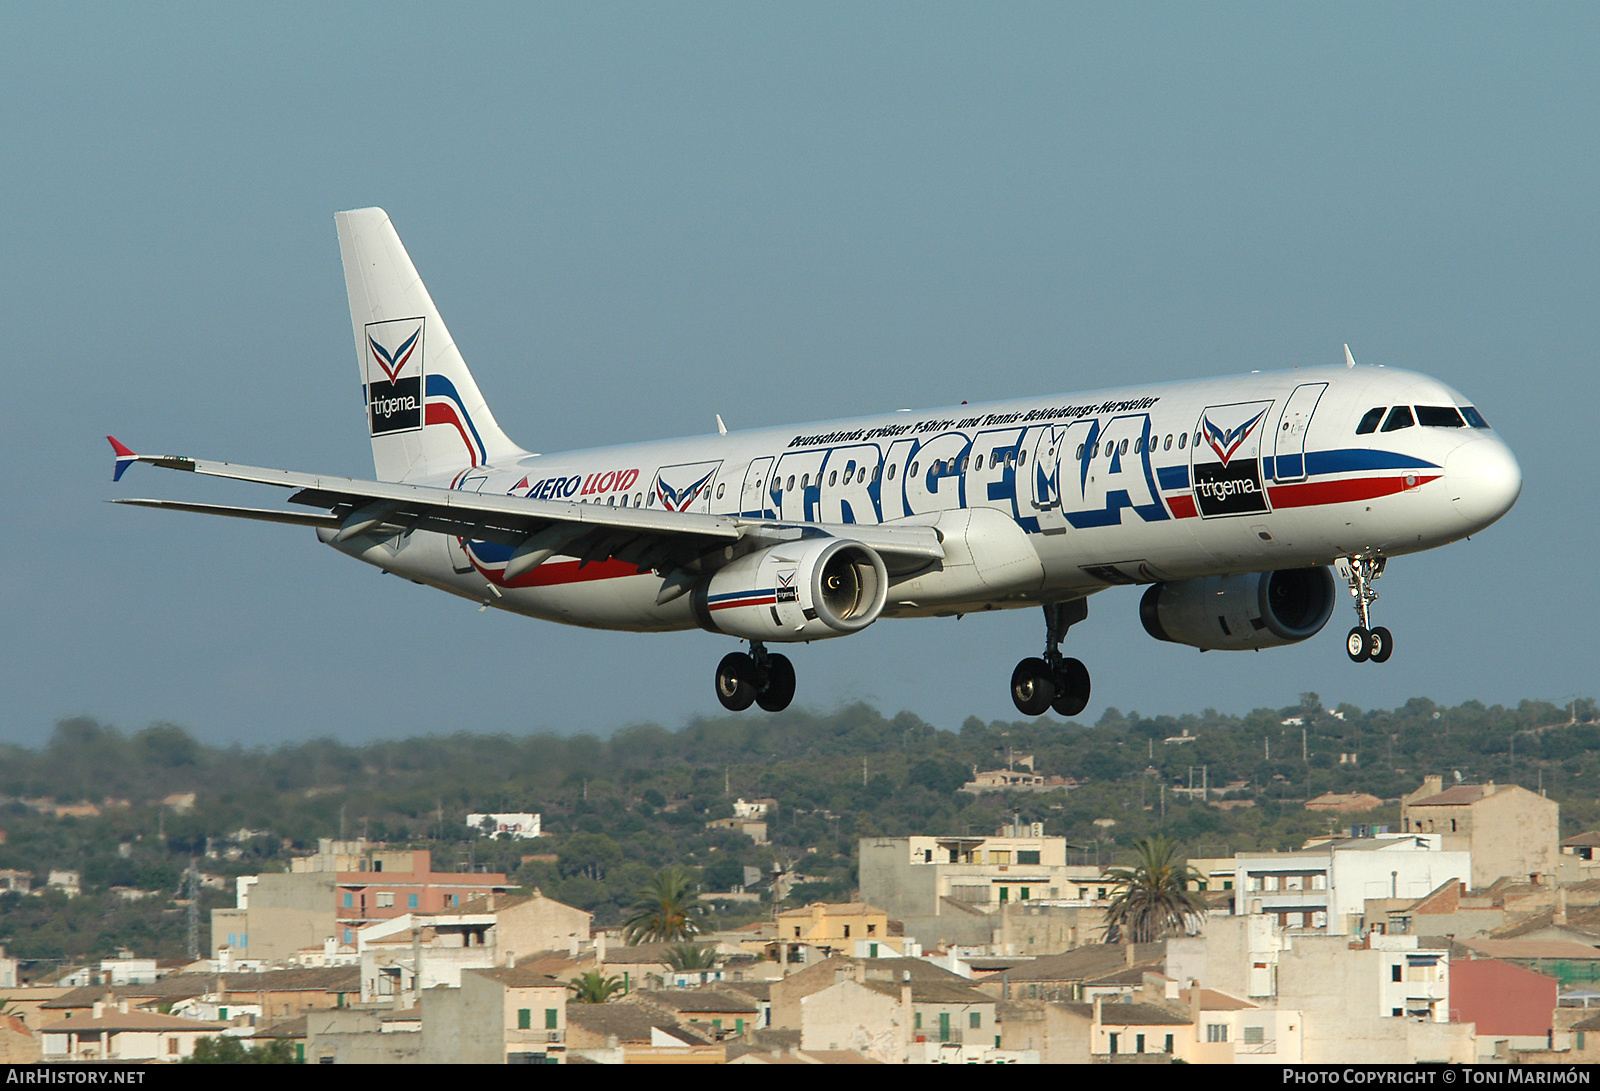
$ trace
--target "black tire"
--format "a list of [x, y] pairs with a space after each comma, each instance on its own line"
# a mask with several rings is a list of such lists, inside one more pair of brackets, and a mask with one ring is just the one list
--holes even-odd
[[1380, 626], [1371, 630], [1369, 640], [1369, 656], [1371, 661], [1375, 663], [1384, 663], [1390, 658], [1393, 648], [1393, 638], [1389, 630]]
[[1014, 705], [1023, 715], [1031, 717], [1041, 715], [1050, 708], [1055, 696], [1055, 687], [1046, 664], [1039, 657], [1021, 660], [1014, 671], [1011, 681], [1011, 692]]
[[1357, 626], [1349, 631], [1346, 642], [1346, 650], [1349, 657], [1353, 662], [1365, 662], [1371, 654], [1371, 642], [1370, 635], [1367, 630]]
[[1062, 661], [1060, 675], [1054, 680], [1058, 693], [1051, 706], [1058, 715], [1068, 718], [1074, 717], [1083, 712], [1089, 701], [1091, 690], [1090, 676], [1084, 664], [1075, 658], [1069, 658]]
[[779, 654], [769, 654], [766, 658], [766, 685], [754, 698], [760, 709], [770, 712], [781, 711], [789, 706], [794, 696], [796, 687], [796, 675], [791, 662], [786, 656]]
[[718, 665], [715, 684], [718, 699], [725, 709], [736, 712], [746, 710], [756, 698], [756, 670], [754, 660], [747, 653], [735, 652], [725, 656]]

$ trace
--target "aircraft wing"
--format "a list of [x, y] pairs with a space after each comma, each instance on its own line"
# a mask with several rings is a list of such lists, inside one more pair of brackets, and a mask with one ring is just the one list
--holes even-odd
[[945, 557], [940, 538], [933, 527], [872, 524], [828, 524], [748, 519], [737, 516], [671, 512], [649, 508], [614, 507], [504, 495], [485, 495], [461, 490], [302, 473], [175, 456], [139, 456], [113, 439], [118, 477], [133, 461], [215, 477], [295, 489], [289, 502], [327, 510], [328, 514], [143, 499], [116, 500], [128, 504], [335, 529], [337, 541], [368, 533], [383, 535], [422, 530], [513, 546], [515, 550], [504, 578], [512, 579], [559, 552], [589, 563], [613, 558], [638, 565], [641, 570], [685, 569], [705, 554], [737, 544], [755, 548], [801, 537], [840, 537], [862, 542], [878, 552], [892, 572], [915, 571]]

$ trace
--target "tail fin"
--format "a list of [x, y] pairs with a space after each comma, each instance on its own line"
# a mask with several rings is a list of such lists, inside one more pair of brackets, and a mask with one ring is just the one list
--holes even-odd
[[377, 477], [383, 482], [446, 474], [490, 462], [508, 461], [526, 454], [501, 432], [384, 210], [371, 207], [335, 214]]

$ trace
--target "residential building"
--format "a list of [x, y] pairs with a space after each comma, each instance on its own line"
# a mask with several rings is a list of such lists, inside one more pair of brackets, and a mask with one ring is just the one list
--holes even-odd
[[485, 814], [473, 813], [466, 816], [466, 825], [486, 837], [503, 837], [513, 839], [533, 839], [542, 836], [542, 815], [531, 813], [499, 813]]
[[633, 995], [641, 1005], [655, 1008], [673, 1017], [678, 1025], [689, 1024], [715, 1042], [731, 1037], [741, 1037], [748, 1031], [763, 1027], [763, 1008], [749, 995], [732, 988], [708, 987], [704, 988], [678, 988], [636, 991]]
[[710, 820], [706, 822], [706, 829], [726, 829], [750, 838], [752, 842], [758, 845], [768, 844], [768, 822], [749, 818], [733, 817]]
[[1452, 959], [1449, 998], [1451, 1022], [1474, 1025], [1477, 1038], [1477, 1057], [1481, 1062], [1509, 1049], [1542, 1049], [1550, 1047], [1558, 1002], [1558, 979], [1508, 962], [1482, 958]]
[[0, 1064], [16, 1065], [23, 1064], [37, 1064], [43, 1060], [43, 1050], [41, 1036], [33, 1032], [22, 1018], [15, 1014], [0, 1015]]
[[777, 800], [773, 798], [760, 798], [749, 801], [739, 798], [733, 803], [734, 817], [747, 820], [765, 820], [776, 815], [778, 804]]
[[1209, 1063], [1260, 1064], [1297, 1064], [1302, 1060], [1303, 1015], [1298, 1011], [1263, 1007], [1216, 990], [1192, 987], [1178, 991], [1177, 1001], [1191, 1012], [1190, 1020], [1195, 1044], [1192, 1051], [1186, 1049], [1182, 1054], [1187, 1060]]
[[568, 1057], [579, 1057], [599, 1063], [725, 1063], [727, 1056], [727, 1047], [712, 1040], [701, 1028], [682, 1025], [670, 1014], [657, 1007], [643, 1004], [631, 999], [603, 1004], [569, 1003], [568, 1008]]
[[[820, 950], [825, 957], [836, 952], [853, 953], [857, 942], [885, 941], [889, 935], [888, 915], [882, 910], [866, 903], [812, 903], [807, 906], [777, 913], [778, 939], [782, 942], [801, 941]], [[867, 957], [879, 957], [874, 952]]]
[[886, 982], [898, 987], [909, 979], [912, 984], [937, 983], [971, 989], [972, 982], [958, 974], [920, 958], [893, 958], [859, 959], [843, 956], [833, 956], [771, 983], [771, 1025], [780, 1029], [800, 1030], [801, 1024], [801, 999], [848, 978], [864, 983]]
[[1539, 881], [1532, 877], [1556, 875], [1559, 859], [1559, 804], [1517, 785], [1460, 785], [1444, 790], [1441, 776], [1428, 776], [1417, 790], [1401, 798], [1402, 832], [1440, 834], [1445, 851], [1470, 852], [1473, 866], [1469, 881], [1473, 888], [1486, 888], [1501, 877]]
[[[517, 959], [540, 953], [590, 947], [592, 914], [548, 898], [537, 889], [526, 895], [492, 895], [469, 902], [457, 909], [431, 913], [411, 913], [367, 925], [356, 934], [360, 962], [363, 999], [388, 997], [443, 985], [459, 987], [463, 969], [514, 965]], [[416, 974], [420, 958], [420, 986]]]
[[1329, 792], [1307, 801], [1304, 805], [1306, 810], [1336, 813], [1359, 813], [1373, 810], [1383, 806], [1383, 800], [1367, 793], [1333, 793]]
[[176, 1063], [190, 1056], [199, 1038], [221, 1034], [229, 1024], [218, 1022], [205, 1022], [150, 1012], [130, 1010], [125, 1001], [118, 1005], [95, 1004], [90, 1014], [46, 1024], [38, 1029], [45, 1062], [92, 1061], [118, 1061], [128, 1063]]
[[1239, 915], [1266, 915], [1275, 917], [1281, 926], [1349, 934], [1358, 930], [1365, 916], [1368, 897], [1422, 897], [1448, 880], [1464, 880], [1471, 871], [1471, 856], [1465, 851], [1443, 851], [1441, 834], [1410, 834], [1336, 839], [1315, 848], [1276, 853], [1239, 853], [1235, 855], [1234, 912]]
[[1175, 1060], [1198, 1060], [1196, 1045], [1189, 1018], [1168, 1006], [1143, 1002], [1107, 1003], [1100, 999], [1090, 1004], [1029, 999], [1001, 1003], [1001, 1042], [1003, 1049], [1039, 1051], [1042, 1064], [1133, 1063], [1169, 1063]]
[[1469, 892], [1461, 881], [1451, 879], [1419, 899], [1367, 898], [1360, 932], [1373, 931], [1388, 934], [1412, 934], [1422, 936], [1443, 936], [1474, 935], [1492, 931], [1504, 924], [1506, 915], [1503, 903], [1497, 903], [1493, 896], [1485, 892]]
[[[1085, 993], [1084, 984], [1127, 969], [1145, 970], [1159, 968], [1163, 958], [1163, 943], [1131, 945], [1101, 944], [1083, 946], [1067, 952], [1019, 962], [1005, 969], [976, 978], [972, 984], [995, 999], [1011, 1000], [1033, 999], [1075, 1002], [1089, 1000]], [[1009, 1045], [1005, 1048], [1036, 1048]]]
[[467, 970], [461, 975], [461, 1063], [563, 1063], [566, 1046], [566, 1009], [569, 992], [563, 984], [553, 984], [536, 975], [512, 968]]
[[1600, 947], [1568, 940], [1485, 939], [1473, 937], [1456, 940], [1457, 944], [1475, 957], [1494, 959], [1512, 963], [1556, 978], [1563, 989], [1592, 989], [1600, 979]]
[[212, 951], [227, 950], [231, 957], [283, 961], [308, 948], [321, 948], [330, 937], [340, 946], [354, 947], [356, 932], [365, 925], [415, 912], [434, 913], [459, 908], [472, 899], [505, 893], [511, 886], [503, 873], [433, 872], [428, 850], [391, 851], [362, 842], [338, 842], [324, 839], [317, 855], [293, 860], [291, 872], [245, 877], [237, 883], [237, 904], [234, 909], [212, 911]]
[[1415, 936], [1368, 935], [1364, 944], [1355, 947], [1348, 936], [1288, 933], [1278, 958], [1275, 1006], [1303, 1013], [1303, 1063], [1334, 1063], [1407, 1064], [1419, 1062], [1469, 1063], [1477, 1058], [1472, 1026], [1449, 1022], [1450, 962], [1448, 949], [1421, 945]]
[[[861, 840], [859, 874], [861, 898], [904, 923], [906, 934], [919, 940], [925, 948], [948, 944], [976, 947], [995, 943], [995, 915], [1002, 907], [1019, 903], [1048, 902], [1063, 906], [1101, 906], [1115, 894], [1116, 884], [1106, 880], [1097, 861], [1069, 858], [1065, 838], [1043, 836], [1041, 826], [1006, 827], [994, 837], [939, 837], [869, 838]], [[1079, 937], [1074, 942], [1097, 942], [1101, 936], [1083, 934], [1101, 926], [1097, 919], [1073, 922]]]
[[939, 1057], [939, 1051], [916, 1048], [921, 1045], [959, 1044], [983, 1051], [1000, 1047], [995, 1000], [962, 982], [938, 980], [926, 975], [898, 981], [868, 978], [868, 963], [862, 960], [832, 983], [800, 998], [801, 1049], [808, 1051], [852, 1050], [886, 1063], [922, 1062]]

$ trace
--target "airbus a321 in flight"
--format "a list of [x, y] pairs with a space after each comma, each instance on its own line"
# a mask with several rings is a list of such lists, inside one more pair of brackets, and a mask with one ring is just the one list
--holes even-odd
[[1441, 546], [1486, 528], [1510, 509], [1521, 489], [1520, 466], [1474, 405], [1438, 380], [1402, 370], [1346, 365], [1106, 390], [726, 433], [686, 439], [535, 455], [511, 442], [490, 411], [385, 212], [374, 207], [336, 215], [376, 476], [369, 481], [133, 452], [113, 438], [117, 479], [134, 462], [287, 488], [302, 511], [139, 499], [120, 503], [313, 526], [320, 541], [379, 568], [496, 608], [574, 625], [639, 632], [703, 628], [749, 642], [717, 665], [715, 691], [726, 709], [785, 709], [796, 691], [793, 665], [768, 646], [850, 636], [880, 620], [1043, 607], [1044, 654], [1021, 660], [1010, 679], [1013, 702], [1024, 715], [1081, 713], [1091, 696], [1088, 669], [1059, 650], [1068, 628], [1086, 618], [1088, 596], [1118, 584], [1147, 584], [1138, 611], [1150, 636], [1206, 650], [1252, 650], [1304, 641], [1326, 626], [1338, 598], [1332, 565], [1348, 585], [1359, 621], [1346, 638], [1351, 660], [1385, 662], [1395, 646], [1389, 630], [1371, 625], [1372, 586], [1391, 557]]

